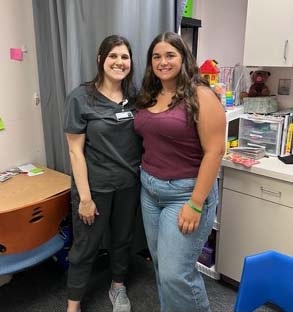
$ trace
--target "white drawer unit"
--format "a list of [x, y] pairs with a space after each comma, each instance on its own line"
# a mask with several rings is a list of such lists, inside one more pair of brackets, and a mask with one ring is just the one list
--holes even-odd
[[223, 196], [220, 222], [220, 226], [217, 256], [216, 266], [219, 273], [239, 282], [241, 276], [243, 261], [245, 256], [264, 251], [273, 249], [282, 252], [286, 254], [293, 255], [293, 198], [292, 194], [293, 184], [292, 182], [275, 179], [269, 177], [225, 167], [224, 172]]
[[[241, 171], [225, 168], [224, 172], [225, 176], [223, 186], [223, 188], [235, 191], [241, 193], [249, 194], [251, 196], [286, 206], [293, 207], [293, 197], [292, 193], [293, 187], [292, 183], [289, 182], [271, 178], [266, 176], [262, 176], [250, 173], [245, 171]], [[293, 223], [292, 226], [293, 229]]]
[[267, 155], [276, 156], [280, 155], [280, 150], [281, 140], [283, 125], [283, 117], [277, 117], [258, 115], [253, 115], [245, 114], [240, 116], [239, 131], [239, 146], [245, 147], [250, 146], [259, 146], [264, 147]]

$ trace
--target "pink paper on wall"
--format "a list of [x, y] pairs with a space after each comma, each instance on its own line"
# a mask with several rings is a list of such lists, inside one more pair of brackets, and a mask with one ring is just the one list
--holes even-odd
[[23, 53], [21, 49], [19, 48], [10, 48], [10, 58], [11, 60], [15, 60], [22, 61], [23, 59]]

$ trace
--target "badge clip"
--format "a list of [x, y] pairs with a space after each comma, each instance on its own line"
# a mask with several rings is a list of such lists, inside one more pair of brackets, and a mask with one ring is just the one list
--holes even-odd
[[124, 106], [127, 105], [128, 101], [127, 99], [124, 99], [121, 104], [122, 106], [122, 111], [124, 111]]

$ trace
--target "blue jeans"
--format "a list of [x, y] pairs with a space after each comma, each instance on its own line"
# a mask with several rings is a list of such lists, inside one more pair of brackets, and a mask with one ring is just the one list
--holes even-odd
[[190, 197], [197, 179], [161, 180], [150, 175], [141, 169], [141, 181], [142, 185], [141, 198], [142, 211], [144, 224], [148, 245], [152, 258], [155, 270], [158, 290], [161, 308], [161, 312], [210, 312], [209, 303], [203, 279], [200, 273], [196, 269], [195, 264], [212, 229], [215, 216], [216, 207], [218, 202], [218, 190], [216, 181], [204, 204], [199, 226], [197, 230], [190, 234], [182, 234], [178, 227], [178, 212], [182, 206]]

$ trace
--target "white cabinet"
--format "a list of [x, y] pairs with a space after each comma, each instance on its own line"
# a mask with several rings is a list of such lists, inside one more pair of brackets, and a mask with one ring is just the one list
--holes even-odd
[[268, 66], [291, 67], [293, 64], [293, 33], [292, 29], [293, 13], [293, 0], [248, 0], [246, 27], [244, 51], [244, 59], [243, 64], [247, 66]]
[[244, 257], [248, 255], [273, 249], [293, 256], [293, 197], [292, 195], [293, 183], [272, 178], [231, 168], [224, 167], [224, 176], [222, 206], [220, 220], [220, 227], [217, 254], [217, 259], [216, 266], [218, 272], [236, 281], [240, 281]]

